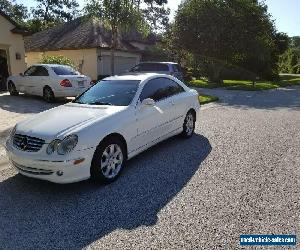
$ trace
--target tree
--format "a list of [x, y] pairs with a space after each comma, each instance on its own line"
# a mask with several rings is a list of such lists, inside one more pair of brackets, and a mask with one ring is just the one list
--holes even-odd
[[300, 48], [300, 36], [295, 36], [290, 38], [291, 42], [291, 48]]
[[[36, 0], [38, 4], [36, 8], [32, 8], [33, 22], [36, 26], [36, 29], [40, 29], [41, 30], [47, 28], [52, 27], [60, 23], [72, 20], [75, 16], [76, 18], [77, 10], [77, 9], [79, 5], [76, 0]], [[40, 22], [41, 26], [39, 28], [37, 27]]]
[[168, 0], [132, 0], [132, 2], [138, 9], [143, 15], [145, 19], [150, 26], [153, 33], [161, 33], [161, 32], [166, 30], [168, 26], [169, 22], [169, 19], [170, 9], [165, 7], [165, 4], [167, 4]]
[[118, 46], [118, 42], [119, 36], [121, 32], [135, 30], [140, 32], [145, 35], [149, 32], [149, 28], [139, 10], [133, 0], [90, 0], [92, 1], [85, 6], [85, 13], [92, 17], [97, 17], [104, 26], [111, 31], [111, 74], [114, 75], [115, 71], [115, 52]]
[[267, 7], [263, 2], [256, 0], [187, 0], [180, 6], [175, 19], [173, 34], [179, 47], [191, 53], [197, 57], [204, 58], [210, 66], [210, 74], [209, 76], [212, 81], [221, 82], [221, 72], [225, 65], [236, 65], [244, 68], [262, 77], [269, 78], [276, 75], [276, 60], [278, 52], [276, 36], [276, 30], [273, 22], [267, 11]]
[[162, 5], [167, 3], [169, 1], [167, 0], [132, 0], [132, 3], [136, 5], [139, 9], [141, 5], [141, 3], [146, 3], [144, 4], [151, 5], [156, 4], [161, 6]]
[[47, 25], [44, 25], [43, 21], [39, 19], [34, 18], [36, 19], [31, 19], [27, 20], [24, 24], [25, 28], [32, 34], [40, 31], [43, 30], [43, 27], [47, 28]]
[[277, 51], [278, 54], [280, 55], [284, 53], [289, 47], [291, 43], [291, 40], [286, 33], [279, 32], [275, 34], [275, 40]]
[[299, 35], [294, 37], [288, 38], [289, 43], [288, 44], [288, 49], [282, 52], [279, 58], [279, 64], [278, 62], [279, 67], [279, 71], [282, 73], [299, 74], [300, 74], [300, 39]]
[[280, 56], [279, 65], [279, 69], [281, 73], [300, 74], [300, 48], [289, 48], [285, 53]]
[[146, 7], [146, 8], [141, 9], [141, 11], [145, 19], [150, 26], [153, 33], [160, 33], [164, 31], [168, 28], [169, 21], [170, 9], [169, 8], [165, 8], [165, 6], [160, 6], [156, 4], [151, 4], [151, 5]]
[[18, 23], [21, 24], [22, 24], [24, 20], [28, 17], [28, 12], [27, 7], [26, 7], [22, 4], [16, 4], [15, 0], [10, 1], [6, 0], [0, 0], [0, 10], [2, 11]]

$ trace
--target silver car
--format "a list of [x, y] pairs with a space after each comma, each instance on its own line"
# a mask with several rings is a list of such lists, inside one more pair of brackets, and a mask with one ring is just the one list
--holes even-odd
[[129, 72], [144, 73], [151, 72], [163, 74], [171, 75], [182, 81], [183, 79], [183, 73], [178, 63], [170, 62], [141, 62], [132, 68]]

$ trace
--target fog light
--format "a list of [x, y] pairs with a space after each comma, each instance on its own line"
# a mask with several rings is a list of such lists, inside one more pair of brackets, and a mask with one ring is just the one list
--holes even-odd
[[63, 171], [57, 171], [56, 173], [58, 176], [62, 176], [63, 175]]

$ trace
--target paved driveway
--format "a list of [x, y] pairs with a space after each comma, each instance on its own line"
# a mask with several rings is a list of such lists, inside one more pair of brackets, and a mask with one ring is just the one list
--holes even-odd
[[[257, 233], [268, 234], [296, 234], [300, 237], [300, 96], [300, 88], [295, 87], [264, 92], [241, 92], [221, 90], [209, 90], [205, 92], [220, 95], [221, 101], [216, 104], [209, 104], [203, 108], [201, 117], [197, 124], [196, 134], [191, 140], [185, 140], [175, 137], [152, 148], [129, 162], [128, 166], [119, 180], [108, 186], [95, 185], [89, 181], [63, 186], [26, 178], [18, 175], [3, 159], [0, 168], [0, 248], [7, 249], [73, 249], [88, 248], [117, 249], [145, 249], [149, 248], [178, 249], [239, 249], [239, 234]], [[33, 113], [52, 107], [39, 100], [28, 97], [12, 97], [0, 95], [1, 139], [15, 122]]]

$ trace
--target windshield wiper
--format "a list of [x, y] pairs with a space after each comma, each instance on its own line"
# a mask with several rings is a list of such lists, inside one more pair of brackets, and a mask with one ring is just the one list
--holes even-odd
[[79, 101], [74, 100], [70, 102], [80, 104], [87, 104]]
[[88, 103], [86, 104], [93, 105], [114, 105], [112, 103], [106, 102], [95, 101], [95, 102]]

